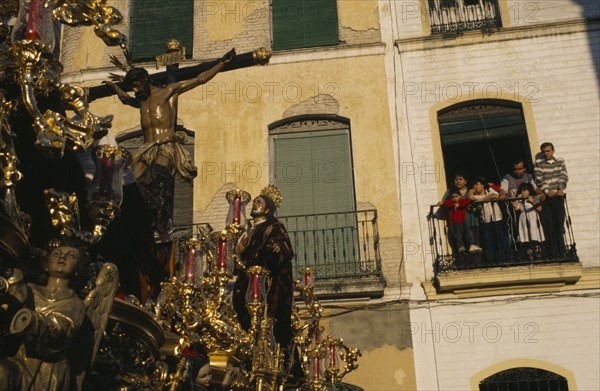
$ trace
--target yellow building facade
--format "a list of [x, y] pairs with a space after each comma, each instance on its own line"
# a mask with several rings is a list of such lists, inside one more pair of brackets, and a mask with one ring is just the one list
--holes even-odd
[[[288, 179], [290, 183], [306, 180], [325, 192], [314, 195], [311, 211], [295, 206], [294, 214], [324, 216], [331, 212], [352, 212], [351, 225], [374, 254], [375, 270], [365, 275], [359, 264], [359, 273], [329, 278], [320, 283], [327, 314], [326, 331], [363, 351], [358, 369], [345, 380], [369, 390], [416, 389], [410, 335], [401, 333], [401, 324], [408, 324], [408, 311], [404, 303], [389, 303], [383, 311], [376, 308], [387, 296], [397, 300], [404, 277], [400, 266], [402, 250], [396, 154], [385, 69], [385, 56], [392, 48], [383, 41], [380, 23], [381, 9], [375, 1], [334, 1], [336, 18], [327, 13], [326, 24], [334, 20], [338, 36], [335, 44], [274, 50], [272, 7], [265, 1], [225, 1], [221, 2], [193, 1], [193, 47], [185, 47], [191, 57], [179, 66], [184, 67], [216, 59], [233, 47], [238, 54], [265, 47], [273, 52], [269, 65], [249, 67], [219, 74], [207, 83], [179, 97], [178, 123], [194, 134], [194, 159], [199, 172], [193, 184], [193, 223], [208, 223], [215, 229], [223, 229], [228, 206], [223, 193], [237, 186], [255, 196], [266, 184]], [[65, 27], [61, 55], [66, 81], [96, 86], [115, 70], [110, 63], [109, 55], [123, 56], [118, 49], [104, 47], [89, 30]], [[284, 143], [290, 134], [319, 136], [322, 131], [348, 140], [349, 165], [339, 168], [332, 151], [320, 149], [320, 139], [313, 140], [311, 165], [302, 165], [302, 155], [287, 159], [275, 151], [280, 136]], [[95, 112], [114, 114], [112, 132], [115, 136], [140, 129], [138, 110], [123, 106], [115, 96], [94, 101], [92, 107]], [[124, 22], [119, 29], [126, 34], [131, 31], [137, 1], [111, 3], [124, 14]], [[348, 188], [338, 201], [337, 190], [327, 191], [327, 183], [336, 184], [345, 179]], [[300, 17], [291, 2], [284, 10], [291, 23], [297, 23]], [[147, 61], [135, 62], [135, 66], [144, 66], [153, 74], [154, 63]], [[283, 207], [294, 197], [284, 195]], [[316, 12], [312, 17], [318, 21], [323, 15]], [[360, 231], [363, 224], [369, 225], [368, 231]], [[306, 254], [300, 249], [296, 250], [298, 257]], [[289, 229], [294, 223], [290, 220], [285, 222]], [[354, 255], [349, 262], [360, 262]], [[357, 305], [364, 310], [352, 310]]]
[[[592, 368], [598, 364], [598, 212], [586, 195], [598, 193], [598, 8], [590, 1], [519, 2], [513, 1], [323, 1], [309, 23], [297, 4], [273, 1], [190, 1], [193, 15], [186, 34], [193, 44], [185, 49], [190, 58], [179, 65], [185, 67], [216, 59], [233, 47], [241, 54], [264, 46], [273, 52], [269, 64], [225, 72], [179, 98], [178, 124], [193, 132], [194, 158], [199, 173], [193, 184], [192, 221], [222, 229], [227, 211], [225, 192], [237, 186], [255, 195], [268, 183], [285, 184], [296, 190], [283, 200], [294, 204], [285, 221], [288, 229], [298, 223], [296, 216], [352, 213], [351, 232], [362, 223], [377, 230], [359, 231], [360, 243], [376, 251], [374, 268], [365, 273], [359, 258], [343, 258], [358, 267], [353, 274], [322, 274], [318, 289], [326, 308], [327, 332], [362, 350], [359, 368], [345, 379], [368, 390], [480, 390], [503, 371], [526, 368], [554, 374], [572, 390], [598, 388], [599, 378]], [[429, 208], [444, 195], [453, 163], [444, 149], [442, 128], [471, 108], [487, 120], [498, 111], [507, 116], [518, 110], [524, 144], [519, 151], [533, 159], [541, 142], [552, 141], [569, 168], [569, 204], [579, 259], [571, 263], [528, 264], [440, 272]], [[64, 28], [61, 56], [67, 82], [95, 87], [113, 71], [108, 55], [121, 55], [121, 50], [104, 47], [91, 30]], [[139, 130], [139, 113], [110, 96], [92, 103], [94, 113], [114, 114], [113, 135]], [[279, 38], [293, 36], [279, 20], [282, 11], [289, 25], [321, 23], [336, 27], [323, 38], [308, 35], [304, 44]], [[341, 136], [347, 147], [345, 172], [337, 165], [331, 144], [319, 143], [318, 135]], [[131, 33], [138, 1], [112, 1], [125, 17], [120, 30]], [[295, 201], [305, 188], [293, 187], [303, 180], [315, 191], [304, 213]], [[344, 172], [348, 191], [343, 194], [327, 192], [339, 184]], [[304, 142], [310, 138], [310, 149], [294, 149], [290, 140]], [[145, 58], [135, 63], [153, 72], [155, 64]], [[308, 257], [308, 250], [297, 247], [298, 258]], [[507, 164], [497, 168], [500, 177], [511, 168]], [[469, 154], [454, 152], [464, 165]], [[477, 161], [467, 165], [477, 175]]]

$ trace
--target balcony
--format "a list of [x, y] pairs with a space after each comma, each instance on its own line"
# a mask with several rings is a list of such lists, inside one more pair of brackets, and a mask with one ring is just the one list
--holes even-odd
[[[577, 255], [576, 246], [566, 197], [557, 199], [560, 214], [564, 211], [562, 223], [552, 228], [550, 204], [542, 203], [542, 211], [538, 212], [531, 210], [531, 204], [525, 204], [522, 199], [509, 199], [502, 201], [489, 201], [471, 204], [476, 215], [481, 216], [481, 210], [487, 204], [492, 215], [491, 221], [500, 220], [494, 224], [471, 228], [472, 232], [478, 231], [482, 233], [480, 243], [483, 251], [469, 253], [467, 244], [465, 251], [459, 251], [448, 234], [448, 225], [438, 206], [431, 206], [428, 217], [429, 239], [432, 250], [436, 289], [443, 292], [471, 289], [487, 289], [500, 286], [519, 286], [535, 284], [548, 284], [561, 285], [575, 283], [581, 277], [582, 267]], [[529, 210], [525, 215], [523, 210]], [[491, 205], [498, 205], [497, 209]]]
[[[311, 268], [315, 271], [317, 293], [321, 296], [364, 296], [377, 297], [383, 295], [384, 281], [382, 275], [377, 218], [377, 210], [370, 210], [336, 213], [277, 217], [287, 229], [295, 254], [293, 265], [295, 279], [301, 279], [305, 268]], [[213, 229], [207, 224], [196, 224], [177, 227], [175, 237], [188, 238], [199, 234], [201, 226], [209, 231]], [[175, 243], [175, 251], [178, 252], [178, 243]], [[177, 254], [178, 260], [184, 254]]]
[[316, 273], [317, 280], [376, 277], [381, 276], [381, 260], [379, 248], [379, 239], [376, 210], [365, 210], [367, 211], [279, 217], [279, 219], [286, 227], [296, 254], [294, 268], [298, 278], [304, 268], [312, 268]]
[[497, 1], [495, 0], [428, 0], [431, 32], [431, 33], [448, 35], [451, 34], [458, 35], [470, 30], [480, 30], [484, 33], [489, 34], [501, 26], [500, 14]]

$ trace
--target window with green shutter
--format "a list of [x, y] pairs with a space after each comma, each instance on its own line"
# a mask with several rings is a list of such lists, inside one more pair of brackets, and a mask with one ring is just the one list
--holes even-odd
[[294, 215], [317, 214], [354, 211], [354, 196], [353, 192], [351, 159], [348, 130], [336, 130], [305, 132], [278, 135], [274, 136], [274, 148], [276, 163], [276, 181], [277, 185], [286, 197], [286, 201], [281, 207], [279, 215]]
[[135, 61], [151, 61], [158, 55], [165, 53], [165, 45], [169, 39], [178, 39], [186, 49], [186, 57], [190, 58], [193, 51], [193, 32], [194, 0], [133, 0], [132, 5], [130, 23], [130, 37], [129, 48]]
[[337, 8], [337, 0], [272, 0], [273, 50], [280, 50], [332, 45], [339, 44]]
[[340, 122], [324, 118], [309, 118], [296, 120], [271, 128], [271, 136], [272, 156], [274, 160], [274, 180], [282, 194], [283, 200], [277, 214], [288, 230], [296, 255], [294, 268], [298, 274], [306, 267], [318, 268], [319, 272], [318, 277], [326, 278], [347, 275], [355, 275], [359, 266], [357, 259], [359, 231], [356, 216], [349, 123], [340, 117]]

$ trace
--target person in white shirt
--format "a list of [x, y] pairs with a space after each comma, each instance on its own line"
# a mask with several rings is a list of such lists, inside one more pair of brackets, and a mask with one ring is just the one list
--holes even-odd
[[489, 186], [485, 178], [481, 177], [474, 178], [471, 190], [469, 190], [468, 197], [476, 206], [479, 213], [479, 225], [482, 247], [486, 259], [501, 259], [507, 256], [508, 240], [507, 228], [504, 223], [502, 213], [496, 201], [499, 197], [499, 194]]

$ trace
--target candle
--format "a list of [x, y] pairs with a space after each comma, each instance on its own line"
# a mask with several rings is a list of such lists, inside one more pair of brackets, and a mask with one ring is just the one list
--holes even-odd
[[195, 265], [195, 253], [194, 249], [189, 249], [186, 258], [186, 282], [189, 283], [193, 282], [194, 277], [195, 277], [194, 273]]
[[329, 367], [331, 368], [335, 368], [336, 366], [336, 354], [335, 345], [332, 343], [330, 343], [329, 346]]
[[27, 23], [27, 29], [25, 37], [26, 39], [37, 40], [41, 40], [42, 38], [40, 32], [43, 28], [42, 24], [44, 23], [42, 12], [44, 5], [44, 0], [31, 0], [29, 7], [29, 13]]
[[108, 199], [112, 199], [112, 186], [114, 166], [114, 158], [105, 156], [103, 156], [101, 162], [100, 180], [98, 193], [99, 197]]
[[315, 355], [313, 358], [313, 377], [314, 379], [318, 379], [320, 374], [319, 371], [319, 357]]
[[307, 286], [311, 285], [312, 270], [308, 269], [306, 269], [304, 273], [304, 280], [305, 286]]
[[252, 294], [251, 298], [253, 302], [258, 302], [260, 298], [260, 280], [259, 275], [255, 274], [251, 274], [251, 284]]
[[233, 219], [232, 223], [234, 224], [238, 224], [240, 223], [241, 215], [241, 200], [239, 196], [236, 196], [233, 201]]
[[225, 270], [227, 265], [226, 258], [227, 255], [226, 242], [223, 238], [219, 238], [218, 260], [218, 268], [221, 272]]

